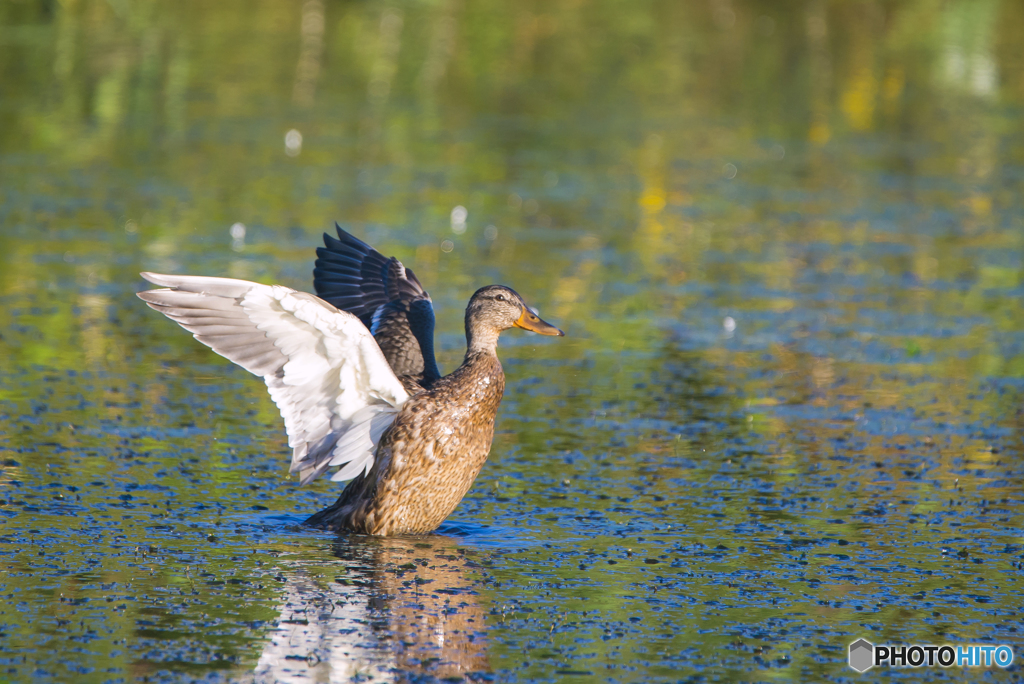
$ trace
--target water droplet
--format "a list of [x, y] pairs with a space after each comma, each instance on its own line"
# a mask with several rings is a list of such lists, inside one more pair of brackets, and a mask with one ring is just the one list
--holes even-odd
[[232, 249], [235, 251], [242, 251], [245, 246], [246, 228], [244, 224], [240, 222], [236, 222], [229, 228], [229, 233], [232, 238]]
[[297, 129], [290, 129], [285, 136], [285, 151], [288, 156], [293, 157], [298, 156], [301, 152], [303, 141], [303, 136]]
[[466, 230], [466, 223], [468, 216], [468, 211], [463, 205], [458, 205], [452, 209], [450, 216], [451, 224], [451, 228], [454, 233], [458, 235], [464, 234]]
[[721, 5], [714, 12], [713, 18], [717, 27], [723, 30], [732, 29], [736, 22], [736, 13], [726, 5]]

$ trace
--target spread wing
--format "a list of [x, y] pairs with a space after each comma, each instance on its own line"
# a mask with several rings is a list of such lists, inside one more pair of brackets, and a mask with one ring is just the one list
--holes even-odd
[[412, 271], [395, 258], [386, 258], [367, 244], [346, 232], [336, 224], [338, 239], [324, 234], [325, 246], [317, 249], [317, 258], [314, 271], [314, 286], [318, 295], [333, 305], [358, 317], [370, 330], [395, 374], [403, 380], [411, 380], [423, 387], [428, 387], [440, 377], [433, 350], [434, 312], [431, 299]]
[[146, 280], [166, 288], [137, 293], [141, 299], [194, 334], [195, 338], [219, 354], [263, 378], [284, 419], [293, 454], [291, 472], [299, 472], [302, 485], [315, 479], [332, 466], [343, 466], [331, 479], [345, 481], [371, 469], [377, 444], [408, 397], [371, 335], [355, 316], [340, 311], [315, 296], [280, 286], [270, 286], [234, 279], [142, 273]]

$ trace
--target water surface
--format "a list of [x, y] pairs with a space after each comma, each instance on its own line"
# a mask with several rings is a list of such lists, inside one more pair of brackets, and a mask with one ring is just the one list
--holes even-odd
[[[846, 679], [849, 642], [1010, 643], [1021, 659], [1024, 340], [1024, 165], [1022, 8], [1010, 2], [599, 2], [32, 2], [0, 5], [0, 682], [369, 681], [648, 682]], [[554, 340], [512, 330], [500, 344], [508, 383], [490, 459], [468, 496], [437, 535], [383, 540], [311, 532], [299, 523], [339, 494], [335, 482], [300, 487], [286, 475], [289, 455], [280, 420], [262, 382], [218, 357], [136, 299], [141, 270], [230, 276], [310, 290], [314, 248], [334, 220], [416, 270], [438, 309], [439, 363], [450, 372], [463, 355], [462, 311], [473, 290], [492, 281], [512, 285], [568, 336]], [[876, 676], [918, 680], [961, 677], [959, 671], [889, 670]], [[1018, 678], [1018, 665], [978, 677]]]

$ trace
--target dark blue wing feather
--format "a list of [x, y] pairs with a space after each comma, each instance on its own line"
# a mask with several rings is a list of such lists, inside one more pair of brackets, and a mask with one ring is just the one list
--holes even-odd
[[440, 377], [433, 351], [434, 312], [430, 298], [412, 271], [395, 258], [386, 258], [366, 243], [343, 230], [336, 224], [338, 239], [324, 233], [324, 247], [318, 248], [314, 272], [314, 286], [318, 296], [340, 309], [356, 315], [371, 331], [396, 375], [405, 382], [411, 381], [427, 388]]

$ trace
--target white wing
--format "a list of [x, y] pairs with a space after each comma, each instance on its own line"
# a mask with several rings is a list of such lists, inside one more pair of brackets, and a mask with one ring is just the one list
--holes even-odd
[[212, 350], [264, 379], [283, 417], [293, 452], [291, 472], [299, 471], [301, 483], [311, 482], [332, 466], [344, 466], [331, 479], [349, 480], [372, 467], [376, 445], [409, 396], [367, 329], [356, 316], [341, 311], [317, 297], [280, 286], [270, 286], [235, 279], [141, 273], [146, 280], [168, 288], [137, 293], [149, 306], [174, 320]]

